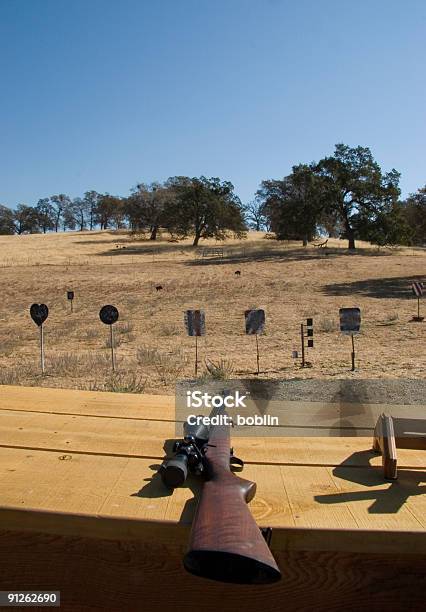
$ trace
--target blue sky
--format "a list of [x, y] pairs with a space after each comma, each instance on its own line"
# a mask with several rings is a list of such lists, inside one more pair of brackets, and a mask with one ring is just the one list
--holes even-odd
[[125, 196], [138, 181], [163, 180], [172, 175], [217, 176], [232, 181], [243, 202], [252, 199], [261, 179], [283, 177], [295, 163], [312, 161], [332, 152], [336, 142], [369, 147], [385, 171], [394, 167], [402, 173], [401, 184], [403, 196], [426, 183], [426, 35], [426, 3], [422, 0], [290, 0], [0, 0], [0, 203], [12, 207], [19, 203], [35, 204], [39, 198], [62, 192], [75, 197], [91, 189]]

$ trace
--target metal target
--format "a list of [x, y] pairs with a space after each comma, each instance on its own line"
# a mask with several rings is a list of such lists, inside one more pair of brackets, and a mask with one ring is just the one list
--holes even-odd
[[111, 325], [117, 322], [119, 315], [118, 309], [112, 305], [106, 305], [101, 308], [99, 314], [100, 320], [107, 325]]
[[339, 312], [340, 320], [340, 331], [344, 334], [348, 335], [352, 335], [356, 334], [360, 332], [361, 320], [361, 312], [360, 308], [356, 307], [357, 308], [340, 308]]
[[187, 310], [184, 314], [184, 321], [188, 336], [203, 336], [206, 334], [205, 319], [205, 315], [204, 311], [200, 310]]
[[265, 311], [262, 309], [254, 309], [250, 310], [245, 310], [245, 328], [246, 334], [251, 335], [255, 335], [260, 334], [264, 331], [265, 321]]
[[30, 315], [33, 320], [36, 324], [39, 327], [44, 323], [48, 317], [49, 311], [47, 305], [43, 304], [33, 303], [30, 308]]

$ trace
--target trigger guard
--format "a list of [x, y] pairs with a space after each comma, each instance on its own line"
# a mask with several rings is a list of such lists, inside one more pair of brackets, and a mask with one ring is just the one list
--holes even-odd
[[230, 461], [230, 468], [235, 470], [236, 471], [240, 471], [242, 470], [244, 466], [244, 461], [239, 458], [232, 455], [231, 454]]

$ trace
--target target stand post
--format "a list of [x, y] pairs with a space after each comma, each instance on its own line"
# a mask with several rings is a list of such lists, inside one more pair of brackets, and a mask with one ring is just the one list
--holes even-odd
[[42, 375], [46, 374], [45, 373], [45, 364], [44, 343], [44, 331], [43, 324], [41, 324], [40, 327], [40, 360]]
[[73, 314], [73, 305], [74, 295], [74, 291], [67, 291], [67, 298], [70, 303], [70, 313]]
[[46, 374], [45, 373], [45, 365], [44, 342], [44, 331], [43, 324], [48, 317], [49, 311], [47, 306], [44, 304], [33, 303], [30, 308], [30, 315], [33, 320], [40, 330], [40, 363], [42, 375]]
[[305, 360], [305, 338], [309, 339], [308, 340], [307, 347], [310, 348], [314, 348], [313, 331], [313, 318], [307, 318], [306, 323], [306, 337], [305, 334], [305, 326], [302, 322], [300, 331], [301, 335], [301, 368], [307, 367], [311, 367], [313, 365], [309, 362]]
[[112, 370], [115, 371], [115, 364], [114, 345], [114, 338], [113, 327], [114, 326], [110, 325], [110, 336], [111, 354]]
[[257, 375], [261, 374], [260, 373], [260, 364], [259, 351], [258, 338], [258, 334], [255, 334], [256, 342], [257, 360]]
[[256, 341], [257, 375], [261, 374], [260, 373], [260, 358], [258, 338], [259, 334], [263, 333], [265, 324], [265, 311], [262, 309], [253, 309], [245, 311], [245, 333], [248, 335], [256, 335]]
[[423, 322], [424, 318], [423, 316], [420, 316], [420, 299], [423, 295], [424, 287], [424, 283], [422, 282], [413, 282], [411, 286], [413, 294], [414, 294], [417, 299], [417, 316], [413, 316], [412, 321], [417, 322]]
[[188, 336], [195, 336], [195, 375], [197, 378], [198, 372], [198, 337], [206, 335], [205, 319], [205, 315], [204, 311], [200, 310], [187, 310], [184, 314], [184, 322], [187, 332]]
[[119, 315], [118, 309], [114, 306], [110, 305], [106, 305], [101, 308], [99, 315], [102, 322], [110, 327], [110, 339], [111, 355], [112, 371], [115, 372], [116, 368], [115, 356], [114, 347], [114, 339], [113, 324], [117, 322]]
[[343, 334], [351, 336], [351, 344], [352, 348], [351, 355], [351, 371], [354, 372], [355, 370], [355, 354], [354, 335], [359, 333], [361, 324], [361, 312], [360, 308], [342, 308], [339, 310], [340, 324], [340, 330]]
[[196, 334], [195, 336], [195, 376], [197, 376], [198, 372], [198, 343], [197, 339], [198, 337]]

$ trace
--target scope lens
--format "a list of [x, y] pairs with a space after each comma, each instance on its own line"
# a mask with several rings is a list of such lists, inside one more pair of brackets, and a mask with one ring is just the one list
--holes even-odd
[[188, 471], [188, 459], [186, 454], [177, 454], [174, 458], [167, 460], [161, 474], [163, 483], [170, 488], [175, 488], [183, 485], [187, 477]]

